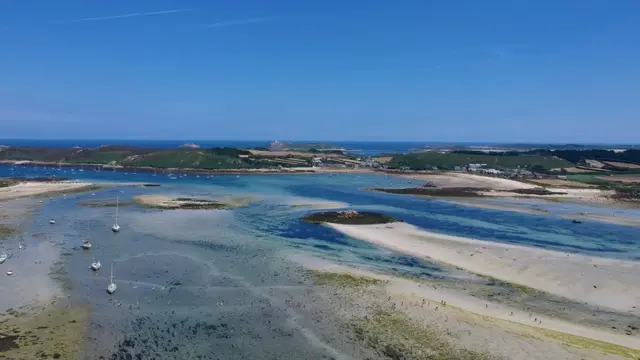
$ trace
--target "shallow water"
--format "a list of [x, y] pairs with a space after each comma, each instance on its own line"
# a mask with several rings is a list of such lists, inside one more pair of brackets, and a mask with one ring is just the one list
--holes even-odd
[[[317, 203], [321, 200], [348, 204], [350, 208], [383, 212], [427, 230], [455, 235], [624, 259], [640, 259], [640, 239], [636, 228], [585, 221], [579, 226], [556, 216], [541, 216], [466, 207], [440, 201], [371, 192], [364, 189], [385, 186], [407, 187], [421, 184], [413, 180], [375, 175], [218, 175], [212, 177], [189, 175], [174, 181], [162, 174], [76, 171], [15, 166], [12, 176], [41, 176], [47, 173], [82, 179], [162, 183], [161, 187], [120, 186], [95, 192], [69, 195], [46, 202], [35, 212], [29, 232], [44, 233], [45, 238], [29, 236], [29, 247], [45, 241], [55, 244], [64, 263], [71, 302], [94, 304], [87, 341], [80, 358], [127, 358], [127, 354], [144, 354], [143, 358], [224, 358], [313, 359], [354, 357], [361, 351], [345, 338], [328, 305], [321, 303], [305, 271], [286, 257], [290, 253], [303, 252], [345, 263], [396, 274], [443, 278], [459, 275], [455, 269], [446, 268], [346, 237], [328, 228], [301, 222], [300, 218], [308, 212], [320, 210], [290, 204]], [[249, 196], [253, 199], [248, 206], [232, 210], [208, 211], [163, 211], [130, 206], [120, 207], [121, 233], [111, 233], [114, 208], [91, 208], [79, 206], [77, 201], [120, 197], [124, 202], [137, 194], [154, 194], [217, 197], [232, 195]], [[106, 290], [111, 262], [115, 264], [116, 294], [108, 297]], [[87, 268], [95, 256], [102, 262], [102, 269], [96, 273]], [[83, 237], [89, 237], [94, 246], [90, 252], [79, 248]], [[0, 165], [0, 176], [8, 176], [11, 167]], [[49, 218], [56, 218], [56, 225], [48, 225]]]

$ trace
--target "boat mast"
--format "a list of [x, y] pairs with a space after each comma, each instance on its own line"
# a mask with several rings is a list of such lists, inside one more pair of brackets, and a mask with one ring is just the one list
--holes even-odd
[[119, 196], [117, 196], [116, 201], [116, 208], [115, 221], [115, 225], [118, 225], [118, 218], [119, 202]]

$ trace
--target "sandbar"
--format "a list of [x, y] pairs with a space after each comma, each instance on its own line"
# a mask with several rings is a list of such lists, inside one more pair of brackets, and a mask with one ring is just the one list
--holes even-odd
[[[345, 309], [345, 317], [353, 316], [352, 312], [367, 314], [372, 308], [380, 307], [404, 313], [424, 326], [451, 335], [457, 345], [476, 350], [484, 349], [509, 359], [574, 359], [576, 355], [584, 359], [601, 359], [604, 355], [599, 351], [606, 349], [621, 355], [638, 355], [640, 347], [640, 339], [598, 328], [572, 323], [568, 321], [526, 311], [500, 303], [487, 301], [460, 291], [441, 287], [419, 279], [399, 277], [342, 265], [326, 260], [299, 253], [288, 256], [308, 269], [338, 276], [328, 277], [330, 285], [333, 278], [341, 290], [337, 293], [348, 294], [350, 306]], [[601, 343], [590, 343], [586, 338], [623, 347], [613, 348]], [[347, 275], [342, 282], [339, 274]], [[565, 340], [558, 343], [557, 339]]]
[[406, 223], [395, 223], [382, 225], [352, 225], [326, 224], [330, 227], [348, 236], [366, 241], [392, 250], [453, 265], [478, 274], [525, 286], [577, 301], [618, 311], [640, 314], [640, 262], [611, 259], [566, 253], [538, 248], [471, 239], [430, 232]]
[[57, 193], [62, 192], [67, 192], [87, 190], [95, 185], [92, 183], [69, 181], [61, 181], [59, 182], [22, 182], [18, 184], [2, 188], [0, 188], [0, 200], [6, 200], [24, 197]]

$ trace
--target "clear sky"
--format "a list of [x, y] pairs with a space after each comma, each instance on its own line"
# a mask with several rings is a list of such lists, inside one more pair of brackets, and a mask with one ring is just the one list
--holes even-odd
[[60, 1], [4, 0], [0, 2], [0, 138], [80, 138], [360, 140], [582, 142], [640, 142], [640, 0], [437, 0], [221, 0], [217, 1], [161, 0]]

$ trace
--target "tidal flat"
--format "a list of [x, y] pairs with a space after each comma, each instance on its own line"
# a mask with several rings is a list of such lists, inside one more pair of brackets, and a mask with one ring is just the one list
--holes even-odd
[[[0, 267], [0, 286], [6, 294], [32, 283], [33, 294], [24, 290], [13, 304], [4, 306], [5, 321], [0, 331], [3, 344], [20, 343], [11, 330], [18, 319], [23, 329], [39, 322], [43, 314], [73, 312], [74, 325], [63, 331], [50, 324], [45, 336], [35, 358], [45, 356], [75, 359], [126, 358], [198, 359], [404, 359], [573, 359], [576, 354], [585, 359], [617, 359], [637, 357], [633, 344], [638, 340], [638, 316], [631, 307], [627, 312], [579, 302], [541, 290], [479, 276], [470, 269], [440, 262], [405, 251], [396, 251], [301, 219], [310, 214], [339, 208], [382, 214], [431, 232], [571, 254], [632, 263], [640, 260], [640, 241], [632, 227], [586, 221], [578, 227], [554, 213], [544, 216], [468, 207], [444, 202], [370, 192], [364, 188], [413, 187], [417, 180], [367, 174], [262, 175], [198, 177], [190, 175], [175, 180], [160, 176], [101, 172], [81, 174], [88, 181], [159, 183], [159, 187], [115, 186], [90, 192], [69, 194], [31, 205], [30, 214], [6, 226], [19, 226], [20, 232], [8, 234], [0, 246], [12, 256]], [[204, 210], [160, 209], [125, 205], [119, 208], [120, 233], [110, 231], [116, 213], [111, 200], [117, 198], [126, 205], [139, 195], [174, 198], [224, 200], [235, 199], [240, 206]], [[106, 293], [111, 263], [118, 289], [112, 296]], [[0, 202], [16, 216], [24, 200]], [[87, 268], [95, 257], [103, 266], [97, 273]], [[93, 244], [91, 251], [81, 250], [80, 243], [87, 237]], [[15, 347], [0, 355], [29, 359], [30, 354], [14, 355]], [[15, 272], [11, 277], [3, 274], [10, 268]], [[20, 313], [14, 318], [7, 309]], [[424, 334], [417, 340], [409, 335]]]

